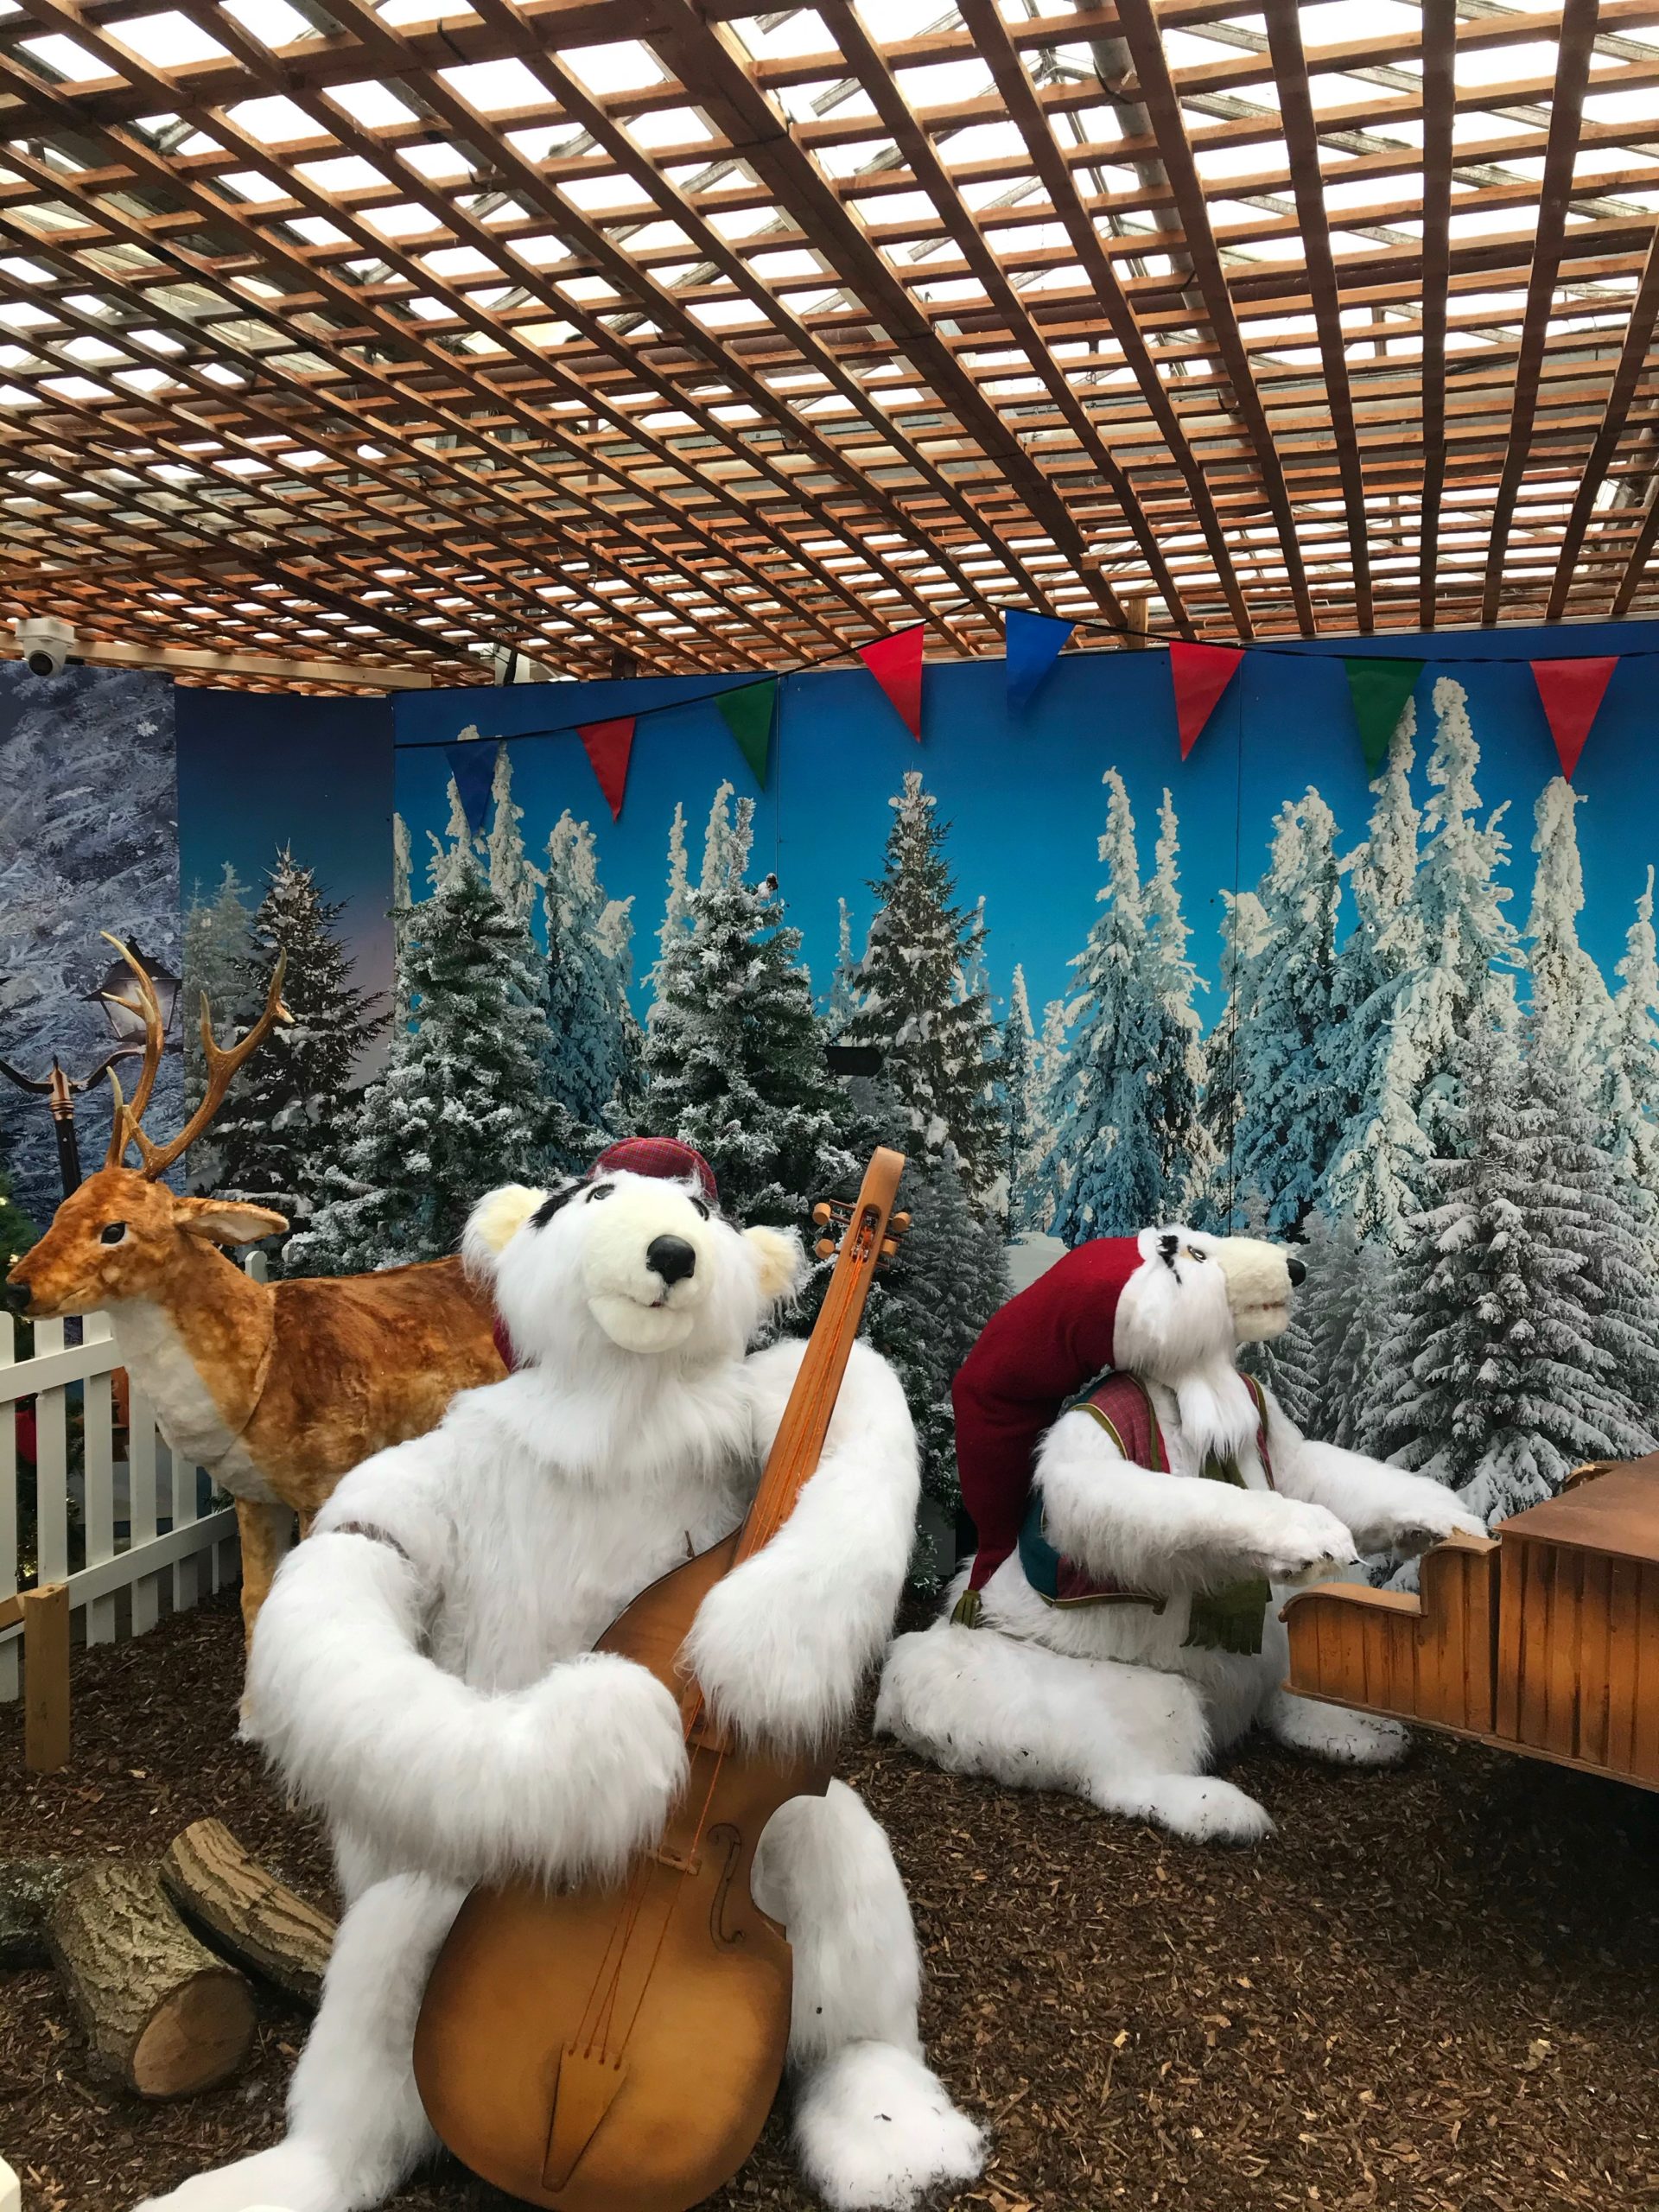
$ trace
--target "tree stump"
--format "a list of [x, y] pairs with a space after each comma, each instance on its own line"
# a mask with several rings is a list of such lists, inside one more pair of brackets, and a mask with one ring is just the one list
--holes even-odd
[[162, 1860], [161, 1875], [168, 1893], [187, 1918], [205, 1929], [214, 1945], [315, 2009], [334, 1937], [334, 1923], [295, 1893], [252, 1859], [222, 1822], [209, 1818], [192, 1824], [176, 1837]]
[[251, 2045], [256, 2019], [249, 1986], [240, 1973], [205, 1949], [172, 1910], [156, 1868], [108, 1865], [83, 1872], [62, 1889], [49, 1910], [45, 1929], [52, 1955], [66, 1982], [87, 2039], [89, 2068], [145, 2098], [165, 2099], [192, 2094], [225, 2080], [245, 2063]]

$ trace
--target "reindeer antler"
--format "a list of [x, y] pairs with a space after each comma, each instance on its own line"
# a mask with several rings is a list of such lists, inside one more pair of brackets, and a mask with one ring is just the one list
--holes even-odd
[[130, 945], [107, 931], [100, 934], [117, 949], [136, 977], [137, 1000], [105, 994], [112, 1001], [143, 1019], [145, 1029], [143, 1070], [130, 1108], [123, 1105], [120, 1086], [112, 1069], [108, 1070], [115, 1094], [116, 1107], [105, 1166], [120, 1164], [128, 1141], [123, 1135], [123, 1114], [129, 1116], [135, 1128], [146, 1110], [161, 1063], [164, 1043], [164, 1026], [152, 979]]
[[237, 1071], [279, 1021], [293, 1020], [280, 997], [286, 966], [286, 951], [279, 950], [263, 1012], [244, 1038], [232, 1047], [221, 1047], [213, 1036], [210, 1002], [206, 992], [201, 995], [200, 1027], [209, 1076], [204, 1097], [182, 1129], [162, 1147], [152, 1144], [138, 1123], [155, 1080], [151, 1059], [152, 1039], [159, 1063], [159, 1011], [152, 1021], [155, 995], [151, 987], [144, 1012], [147, 1034], [145, 1070], [132, 1107], [124, 1104], [118, 1078], [110, 1071], [115, 1102], [115, 1122], [109, 1164], [117, 1164], [130, 1144], [137, 1146], [146, 1179], [156, 1181], [168, 1170], [206, 1129], [222, 1103]]

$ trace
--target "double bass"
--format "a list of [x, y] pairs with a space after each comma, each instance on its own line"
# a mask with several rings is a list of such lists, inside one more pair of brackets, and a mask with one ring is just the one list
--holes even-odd
[[641, 1663], [679, 1698], [689, 1757], [690, 1782], [658, 1843], [621, 1882], [556, 1892], [530, 1879], [473, 1890], [438, 1955], [417, 2022], [413, 2059], [417, 2089], [437, 2136], [469, 2168], [498, 2188], [548, 2212], [687, 2212], [736, 2173], [759, 2139], [782, 2075], [791, 2018], [791, 1957], [785, 1931], [756, 1906], [749, 1889], [755, 1850], [769, 1819], [788, 1800], [828, 1789], [834, 1747], [795, 1758], [734, 1745], [721, 1735], [678, 1655], [707, 1592], [776, 1535], [817, 1465], [876, 1267], [909, 1224], [892, 1210], [905, 1160], [885, 1147], [874, 1153], [854, 1205], [819, 1205], [820, 1255], [837, 1261], [747, 1517], [734, 1534], [645, 1588], [594, 1646]]

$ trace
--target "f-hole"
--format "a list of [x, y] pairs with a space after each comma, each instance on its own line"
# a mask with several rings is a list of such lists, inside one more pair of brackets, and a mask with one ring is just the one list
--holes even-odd
[[716, 1946], [721, 1949], [739, 1948], [746, 1941], [746, 1932], [741, 1926], [734, 1928], [728, 1923], [728, 1906], [742, 1846], [741, 1831], [728, 1823], [710, 1828], [703, 1840], [709, 1858], [721, 1862], [710, 1910], [710, 1933]]

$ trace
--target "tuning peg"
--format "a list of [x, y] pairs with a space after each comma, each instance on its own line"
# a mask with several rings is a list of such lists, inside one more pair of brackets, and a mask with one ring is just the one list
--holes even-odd
[[880, 1248], [880, 1256], [884, 1259], [891, 1259], [896, 1255], [898, 1249], [898, 1241], [890, 1236], [883, 1239]]
[[836, 1239], [827, 1237], [818, 1240], [815, 1246], [816, 1255], [822, 1260], [827, 1260], [836, 1256], [839, 1248]]
[[899, 1211], [890, 1215], [887, 1225], [887, 1236], [892, 1238], [900, 1238], [910, 1230], [912, 1218], [908, 1211]]
[[819, 1201], [812, 1207], [811, 1218], [814, 1224], [819, 1227], [826, 1227], [833, 1219], [833, 1210], [830, 1201]]

